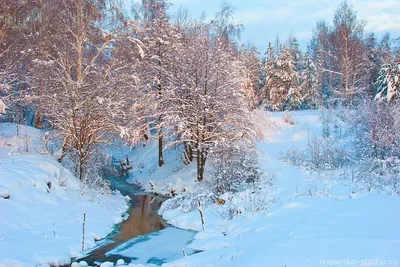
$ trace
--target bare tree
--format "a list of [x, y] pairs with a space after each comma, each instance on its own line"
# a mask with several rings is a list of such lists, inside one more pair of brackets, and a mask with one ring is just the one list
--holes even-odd
[[5, 102], [10, 102], [14, 96], [11, 89], [16, 85], [18, 81], [17, 77], [18, 73], [15, 62], [17, 60], [18, 48], [18, 42], [16, 41], [20, 36], [17, 31], [16, 25], [20, 23], [18, 20], [20, 17], [21, 11], [25, 3], [22, 1], [0, 0], [0, 113], [5, 113], [7, 107]]
[[[36, 62], [49, 70], [49, 74], [46, 87], [42, 88], [43, 92], [41, 99], [43, 110], [57, 130], [63, 141], [61, 152], [58, 159], [60, 163], [67, 154], [73, 159], [78, 177], [82, 179], [93, 151], [98, 144], [107, 142], [110, 133], [120, 132], [121, 128], [119, 121], [127, 117], [126, 112], [130, 103], [126, 96], [136, 85], [137, 80], [130, 70], [140, 56], [139, 41], [133, 37], [135, 29], [129, 21], [111, 21], [109, 7], [115, 12], [115, 6], [110, 6], [104, 2], [94, 2], [87, 0], [71, 0], [64, 3], [65, 7], [60, 11], [57, 20], [58, 30], [53, 36], [57, 45], [56, 54], [48, 53], [44, 59]], [[123, 48], [128, 45], [130, 49]]]
[[254, 137], [254, 133], [245, 100], [245, 95], [243, 86], [245, 78], [240, 72], [240, 63], [230, 45], [226, 44], [223, 36], [212, 37], [209, 31], [211, 27], [202, 23], [196, 23], [184, 36], [180, 53], [179, 64], [175, 64], [173, 75], [171, 79], [171, 85], [175, 88], [168, 97], [171, 104], [167, 114], [171, 124], [176, 125], [175, 135], [179, 137], [177, 143], [183, 143], [192, 150], [197, 161], [197, 181], [203, 181], [206, 161], [208, 157], [216, 148], [218, 143], [223, 142], [230, 146], [237, 140], [250, 140]]

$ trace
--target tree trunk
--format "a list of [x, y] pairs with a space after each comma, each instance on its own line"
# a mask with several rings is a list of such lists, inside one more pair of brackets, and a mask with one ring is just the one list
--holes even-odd
[[[163, 155], [163, 132], [161, 124], [159, 127], [158, 145], [158, 149], [159, 155], [158, 159], [159, 163], [159, 167], [160, 167], [164, 164]], [[161, 115], [160, 117], [160, 123], [161, 121]]]
[[84, 166], [84, 153], [80, 151], [78, 154], [79, 160], [78, 158], [79, 162], [78, 170], [79, 174], [78, 176], [80, 181], [81, 179], [82, 181], [83, 176]]
[[203, 179], [203, 171], [201, 167], [201, 153], [198, 148], [197, 153], [197, 177], [196, 181], [202, 181]]
[[205, 157], [204, 152], [202, 152], [199, 150], [197, 150], [197, 181], [203, 181], [204, 177], [205, 164], [206, 160], [206, 155]]
[[[162, 115], [160, 115], [159, 118], [159, 135], [158, 139], [159, 155], [159, 167], [160, 167], [164, 164], [163, 155], [163, 138], [162, 119]], [[162, 77], [160, 71], [158, 74], [158, 96], [160, 103], [162, 100], [162, 83], [161, 85]], [[159, 57], [158, 63], [160, 70], [161, 68], [161, 60], [162, 56], [161, 49], [161, 43], [158, 43], [158, 49], [157, 53]]]
[[192, 162], [193, 160], [193, 150], [191, 144], [187, 142], [184, 142], [184, 152], [185, 160], [186, 160], [188, 164]]
[[43, 121], [42, 116], [40, 110], [40, 106], [38, 106], [37, 110], [36, 108], [35, 119], [35, 123], [34, 127], [37, 129], [42, 129], [43, 127]]
[[70, 145], [69, 138], [67, 137], [65, 137], [63, 143], [61, 154], [57, 160], [60, 164], [61, 163], [66, 154], [67, 151]]

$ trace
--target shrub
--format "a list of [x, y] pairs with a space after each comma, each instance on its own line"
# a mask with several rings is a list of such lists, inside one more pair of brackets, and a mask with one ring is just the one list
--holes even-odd
[[218, 194], [222, 194], [226, 192], [236, 192], [241, 191], [244, 185], [253, 183], [259, 180], [261, 176], [261, 172], [259, 168], [258, 153], [254, 147], [249, 147], [246, 145], [241, 143], [229, 147], [222, 145], [217, 148], [217, 152], [212, 154], [211, 161], [211, 170], [208, 176], [207, 182], [214, 193]]

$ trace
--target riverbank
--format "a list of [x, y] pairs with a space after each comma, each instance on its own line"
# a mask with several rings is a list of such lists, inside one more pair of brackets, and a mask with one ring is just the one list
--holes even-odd
[[188, 255], [194, 252], [187, 247], [196, 233], [172, 227], [164, 222], [157, 213], [164, 199], [145, 192], [117, 177], [109, 177], [110, 185], [111, 189], [120, 191], [129, 201], [130, 208], [125, 214], [125, 220], [115, 226], [115, 230], [104, 239], [98, 242], [98, 247], [87, 251], [85, 256], [73, 260], [77, 263], [84, 261], [91, 266], [106, 265], [110, 265], [122, 259], [124, 262], [134, 264], [148, 264], [158, 266], [170, 261], [176, 260], [183, 257], [183, 248]]
[[5, 267], [36, 266], [40, 264], [49, 264], [56, 266], [70, 263], [71, 257], [76, 257], [82, 254], [82, 231], [85, 215], [85, 239], [83, 245], [84, 251], [96, 245], [96, 241], [108, 235], [112, 230], [114, 225], [122, 221], [122, 215], [128, 208], [127, 202], [119, 192], [103, 192], [81, 184], [71, 173], [57, 162], [54, 157], [44, 154], [44, 133], [34, 128], [11, 124], [0, 124], [0, 192], [7, 193], [0, 196], [0, 266]]

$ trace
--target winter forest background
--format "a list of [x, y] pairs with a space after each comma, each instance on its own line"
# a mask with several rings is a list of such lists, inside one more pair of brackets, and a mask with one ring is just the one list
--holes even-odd
[[[118, 136], [133, 146], [139, 142], [144, 143], [150, 138], [158, 139], [159, 147], [158, 166], [164, 165], [163, 152], [166, 147], [175, 146], [182, 150], [182, 159], [187, 165], [194, 161], [197, 166], [197, 180], [202, 181], [207, 159], [217, 160], [219, 168], [226, 167], [253, 155], [252, 145], [259, 134], [259, 126], [252, 116], [252, 111], [259, 107], [270, 110], [325, 109], [340, 109], [340, 119], [351, 123], [360, 149], [350, 157], [377, 162], [390, 159], [391, 164], [398, 164], [399, 152], [399, 110], [398, 99], [400, 55], [397, 41], [387, 34], [379, 41], [374, 34], [363, 30], [367, 22], [358, 20], [356, 12], [346, 1], [338, 7], [331, 22], [319, 21], [313, 31], [313, 36], [304, 52], [300, 48], [295, 35], [282, 42], [269, 43], [267, 51], [258, 52], [256, 47], [241, 45], [239, 36], [244, 27], [232, 21], [233, 7], [223, 4], [213, 20], [189, 17], [187, 11], [181, 9], [175, 16], [168, 16], [168, 2], [160, 0], [148, 0], [132, 5], [128, 11], [121, 1], [74, 0], [68, 1], [15, 1], [1, 0], [0, 17], [1, 108], [3, 121], [31, 125], [37, 128], [55, 129], [49, 138], [57, 138], [62, 145], [57, 159], [71, 167], [80, 179], [95, 179], [100, 170], [99, 158], [103, 146]], [[229, 154], [239, 158], [220, 163], [220, 154]]]

